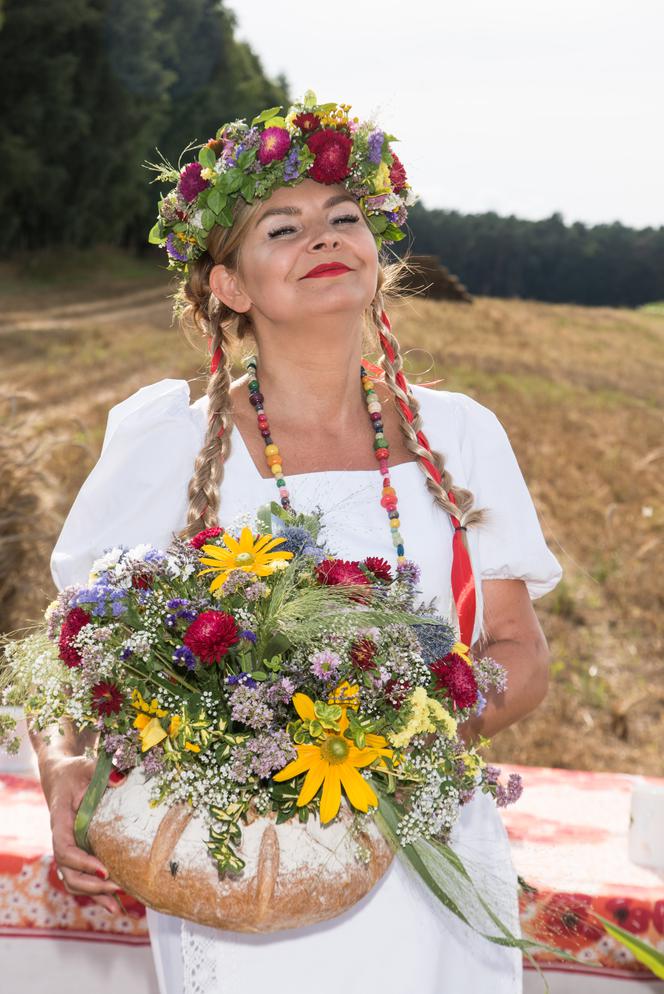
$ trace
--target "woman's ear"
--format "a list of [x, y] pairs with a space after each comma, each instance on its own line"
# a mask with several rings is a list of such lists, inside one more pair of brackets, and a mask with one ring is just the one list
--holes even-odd
[[239, 275], [234, 271], [221, 264], [217, 264], [212, 267], [209, 276], [210, 289], [216, 298], [238, 313], [246, 313], [250, 308], [252, 302], [241, 286]]

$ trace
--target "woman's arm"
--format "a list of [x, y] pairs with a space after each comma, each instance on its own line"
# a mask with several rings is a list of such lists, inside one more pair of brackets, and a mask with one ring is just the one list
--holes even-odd
[[486, 655], [491, 656], [507, 670], [507, 690], [501, 694], [489, 692], [485, 709], [481, 715], [468, 720], [459, 729], [465, 741], [470, 742], [481, 736], [489, 738], [536, 709], [547, 694], [549, 679], [550, 650], [531, 601], [524, 581], [513, 579], [482, 580], [486, 634], [484, 641], [480, 640], [473, 646], [473, 653], [478, 659]]
[[74, 835], [74, 822], [77, 810], [88, 787], [96, 765], [96, 759], [84, 756], [87, 747], [96, 747], [98, 734], [93, 728], [77, 734], [71, 723], [65, 720], [61, 724], [63, 735], [58, 730], [58, 725], [54, 724], [42, 732], [30, 732], [30, 739], [38, 759], [40, 779], [50, 814], [54, 855], [64, 886], [70, 893], [86, 895], [114, 915], [119, 909], [112, 896], [120, 887], [108, 878], [108, 871], [96, 857], [77, 847]]

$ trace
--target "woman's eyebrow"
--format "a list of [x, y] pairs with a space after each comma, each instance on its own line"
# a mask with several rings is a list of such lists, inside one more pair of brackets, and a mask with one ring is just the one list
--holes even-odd
[[[282, 207], [274, 207], [265, 211], [256, 223], [255, 228], [265, 219], [270, 216], [279, 214], [292, 215], [299, 215], [303, 212], [297, 207], [284, 206]], [[326, 200], [322, 206], [325, 210], [341, 202], [350, 201], [356, 204], [356, 200], [348, 194], [338, 194]]]

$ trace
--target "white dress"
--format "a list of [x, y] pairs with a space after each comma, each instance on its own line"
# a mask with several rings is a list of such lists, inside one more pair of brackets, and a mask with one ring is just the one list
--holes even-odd
[[[297, 988], [323, 994], [379, 992], [383, 994], [518, 994], [521, 990], [521, 952], [487, 942], [442, 907], [396, 858], [382, 880], [359, 904], [334, 920], [305, 928], [264, 935], [245, 935], [212, 929], [149, 910], [148, 922], [161, 994], [281, 994]], [[110, 411], [101, 456], [83, 485], [69, 513], [51, 557], [51, 569], [57, 587], [86, 580], [92, 561], [109, 547], [147, 542], [163, 547], [186, 522], [187, 487], [206, 429], [207, 396], [190, 405], [189, 386], [185, 380], [165, 379], [142, 388]], [[454, 481], [475, 493], [476, 506], [490, 509], [490, 524], [467, 530], [478, 599], [473, 642], [480, 634], [482, 613], [481, 579], [523, 578], [533, 600], [553, 589], [563, 570], [545, 542], [535, 508], [506, 433], [494, 413], [465, 394], [414, 386], [429, 443], [443, 454]], [[292, 475], [284, 468], [294, 510], [324, 509], [324, 536], [337, 556], [352, 559], [378, 555], [397, 565], [386, 513], [379, 503], [382, 478], [378, 470], [324, 471]], [[438, 610], [454, 618], [450, 579], [453, 528], [448, 516], [434, 504], [417, 463], [406, 463], [389, 468], [397, 494], [406, 556], [419, 563], [423, 598], [437, 598]], [[513, 929], [518, 929], [516, 882], [505, 831], [492, 799], [480, 793], [461, 812], [452, 843]], [[242, 514], [278, 497], [275, 481], [261, 477], [238, 430], [234, 429], [220, 496], [220, 523], [228, 528], [240, 522]]]

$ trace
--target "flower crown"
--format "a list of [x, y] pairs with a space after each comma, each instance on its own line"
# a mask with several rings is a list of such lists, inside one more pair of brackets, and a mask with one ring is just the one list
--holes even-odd
[[205, 145], [189, 144], [179, 158], [198, 147], [198, 160], [176, 169], [161, 156], [161, 164], [145, 163], [146, 167], [158, 172], [154, 182], [175, 182], [175, 186], [159, 202], [158, 219], [149, 233], [149, 242], [166, 248], [169, 268], [188, 273], [188, 264], [206, 251], [208, 234], [215, 224], [230, 228], [234, 221], [233, 207], [240, 196], [248, 203], [269, 197], [274, 188], [295, 185], [307, 177], [325, 184], [342, 183], [361, 208], [379, 249], [383, 243], [401, 241], [408, 208], [417, 200], [408, 182], [403, 166], [389, 144], [398, 139], [376, 127], [375, 123], [347, 117], [351, 105], [331, 103], [317, 104], [315, 93], [308, 89], [302, 102], [291, 105], [285, 117], [279, 116], [281, 106], [264, 110], [248, 124], [243, 118], [222, 126]]

